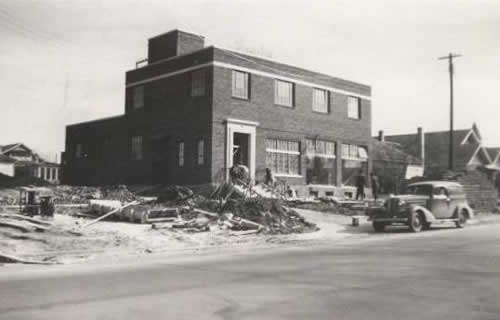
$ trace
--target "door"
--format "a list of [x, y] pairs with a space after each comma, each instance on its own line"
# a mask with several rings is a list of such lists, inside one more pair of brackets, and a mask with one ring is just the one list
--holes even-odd
[[454, 210], [452, 205], [452, 201], [450, 197], [449, 192], [445, 187], [437, 187], [433, 189], [433, 193], [431, 203], [431, 210], [435, 217], [439, 219], [451, 218], [453, 214]]

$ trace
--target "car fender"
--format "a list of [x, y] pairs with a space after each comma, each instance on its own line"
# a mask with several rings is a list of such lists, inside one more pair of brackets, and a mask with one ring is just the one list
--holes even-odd
[[431, 223], [436, 220], [436, 219], [432, 213], [431, 211], [430, 211], [426, 208], [422, 206], [416, 205], [411, 205], [409, 210], [411, 213], [416, 212], [421, 212], [424, 214], [426, 222], [429, 223]]
[[468, 216], [465, 218], [469, 219], [473, 219], [474, 217], [474, 212], [472, 208], [467, 204], [462, 204], [457, 207], [454, 214], [454, 217], [457, 217], [459, 212], [463, 210], [465, 210], [466, 211]]

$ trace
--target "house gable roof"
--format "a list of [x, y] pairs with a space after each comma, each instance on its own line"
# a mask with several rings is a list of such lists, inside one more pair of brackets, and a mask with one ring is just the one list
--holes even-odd
[[29, 152], [33, 152], [32, 150], [22, 143], [13, 143], [15, 144], [10, 144], [2, 146], [0, 153], [1, 154], [5, 154], [16, 149], [20, 147], [24, 149]]
[[[464, 169], [474, 161], [478, 165], [488, 165], [491, 160], [488, 153], [481, 144], [481, 135], [475, 123], [470, 129], [454, 130], [452, 143], [454, 155], [454, 167]], [[449, 131], [436, 131], [434, 132], [428, 132], [424, 133], [425, 147], [425, 158], [426, 166], [431, 167], [438, 167], [447, 168], [448, 164], [449, 149], [450, 145]], [[419, 158], [418, 148], [419, 150], [419, 143], [417, 134], [416, 134], [394, 135], [385, 137], [386, 141], [390, 141], [399, 144], [403, 150]]]

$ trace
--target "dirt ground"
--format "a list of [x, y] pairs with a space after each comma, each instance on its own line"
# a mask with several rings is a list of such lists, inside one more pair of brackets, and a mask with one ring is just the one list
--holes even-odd
[[[84, 262], [90, 260], [120, 260], [121, 258], [135, 256], [139, 257], [159, 253], [187, 253], [209, 249], [237, 248], [243, 250], [253, 250], [264, 247], [280, 246], [290, 244], [314, 245], [316, 243], [329, 241], [333, 242], [348, 238], [372, 238], [385, 235], [374, 234], [370, 224], [365, 217], [361, 217], [360, 226], [356, 227], [351, 226], [352, 217], [338, 214], [301, 209], [296, 209], [303, 217], [319, 226], [319, 231], [299, 234], [273, 235], [247, 234], [243, 231], [239, 232], [216, 229], [205, 232], [190, 233], [183, 230], [170, 228], [158, 229], [153, 229], [150, 224], [136, 224], [124, 222], [102, 221], [84, 229], [78, 228], [90, 220], [63, 214], [56, 214], [52, 222], [52, 226], [49, 231], [32, 233], [23, 233], [7, 228], [0, 228], [0, 252], [32, 260], [67, 264]], [[500, 215], [484, 214], [470, 224], [500, 222]], [[72, 230], [82, 232], [77, 236]], [[391, 236], [390, 230], [386, 236]]]

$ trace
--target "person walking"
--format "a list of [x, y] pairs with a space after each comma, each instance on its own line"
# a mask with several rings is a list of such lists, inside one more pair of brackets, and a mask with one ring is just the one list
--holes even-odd
[[377, 175], [373, 172], [371, 174], [371, 185], [373, 197], [375, 201], [377, 201], [379, 189], [379, 183]]
[[366, 185], [366, 181], [362, 168], [359, 172], [358, 176], [356, 178], [356, 190], [357, 188], [356, 195], [356, 200], [364, 200], [365, 198], [365, 194], [364, 189]]

